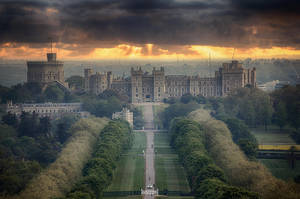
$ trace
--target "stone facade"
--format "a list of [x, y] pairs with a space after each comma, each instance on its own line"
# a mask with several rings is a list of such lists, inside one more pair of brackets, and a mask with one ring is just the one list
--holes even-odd
[[[99, 73], [93, 74], [92, 73], [91, 69], [85, 69], [85, 91], [95, 93], [93, 94], [98, 94], [107, 89], [111, 89], [117, 92], [130, 97], [132, 103], [151, 102], [161, 102], [163, 99], [173, 97], [180, 97], [185, 94], [190, 94], [194, 96], [201, 95], [207, 97], [216, 97], [225, 96], [230, 92], [235, 89], [248, 86], [256, 87], [256, 69], [244, 69], [239, 61], [233, 61], [230, 63], [223, 63], [223, 66], [216, 71], [214, 77], [201, 77], [198, 75], [193, 76], [179, 75], [165, 75], [164, 68], [162, 67], [158, 69], [154, 68], [153, 69], [151, 74], [142, 71], [141, 67], [136, 69], [132, 68], [131, 71], [131, 77], [127, 78], [113, 78], [111, 72], [100, 74]], [[92, 80], [99, 77], [99, 81]]]
[[22, 112], [27, 112], [32, 114], [34, 113], [38, 115], [39, 117], [43, 117], [47, 116], [51, 118], [55, 118], [60, 117], [66, 114], [73, 114], [77, 115], [81, 117], [88, 117], [89, 113], [85, 111], [82, 110], [82, 103], [48, 103], [22, 104], [12, 104], [12, 102], [8, 102], [6, 109], [6, 113], [7, 112], [20, 116]]
[[121, 112], [117, 112], [113, 113], [112, 118], [113, 119], [122, 119], [128, 122], [131, 126], [132, 128], [133, 124], [133, 112], [130, 112], [130, 110], [126, 108], [123, 108]]
[[63, 62], [61, 61], [57, 61], [56, 58], [56, 53], [48, 53], [47, 56], [47, 61], [28, 61], [27, 64], [27, 82], [36, 82], [44, 84], [55, 82], [65, 86], [64, 75]]

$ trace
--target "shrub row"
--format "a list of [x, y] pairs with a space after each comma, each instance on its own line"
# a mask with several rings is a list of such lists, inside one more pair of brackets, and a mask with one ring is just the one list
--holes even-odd
[[111, 183], [113, 176], [113, 170], [115, 169], [117, 160], [118, 160], [122, 152], [130, 147], [132, 143], [132, 132], [130, 127], [128, 123], [124, 121], [118, 120], [116, 121], [110, 121], [102, 131], [98, 139], [95, 150], [91, 159], [87, 163], [84, 167], [82, 171], [83, 178], [74, 186], [70, 193], [67, 194], [66, 199], [84, 198], [88, 199], [93, 198], [99, 198], [103, 195], [103, 190]]
[[188, 119], [182, 118], [176, 118], [172, 121], [170, 130], [172, 137], [171, 141], [171, 145], [175, 148], [178, 153], [180, 159], [187, 173], [187, 177], [192, 191], [197, 198], [213, 199], [230, 198], [249, 198], [254, 199], [259, 198], [257, 194], [238, 187], [228, 185], [224, 174], [223, 170], [216, 166], [211, 158], [208, 154], [205, 147], [205, 136], [201, 126], [198, 123]]

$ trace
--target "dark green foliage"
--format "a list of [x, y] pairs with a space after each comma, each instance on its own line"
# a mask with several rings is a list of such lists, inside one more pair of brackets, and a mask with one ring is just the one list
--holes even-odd
[[177, 103], [173, 104], [166, 108], [162, 115], [163, 124], [166, 129], [168, 127], [171, 120], [176, 117], [186, 116], [192, 111], [196, 110], [199, 106], [200, 105], [195, 102], [192, 102], [187, 104]]
[[[275, 106], [275, 110], [277, 109], [276, 119], [278, 120], [279, 119], [280, 120], [275, 123], [279, 125], [284, 125], [287, 123], [296, 128], [296, 129], [300, 127], [300, 86], [298, 85], [296, 86], [287, 86], [281, 89], [277, 90], [270, 95], [272, 96]], [[287, 119], [285, 122], [283, 121], [286, 117]], [[286, 112], [285, 114], [283, 113]]]
[[300, 130], [294, 130], [291, 134], [291, 136], [297, 144], [300, 144]]
[[143, 116], [142, 111], [135, 107], [130, 110], [133, 112], [133, 116], [134, 122], [133, 120], [134, 126], [134, 128], [137, 129], [142, 129], [142, 128], [144, 125], [144, 120]]
[[100, 198], [104, 189], [111, 183], [113, 176], [113, 170], [118, 159], [123, 151], [131, 147], [132, 141], [132, 132], [128, 123], [124, 121], [119, 120], [117, 121], [112, 121], [104, 128], [100, 134], [92, 159], [90, 159], [83, 169], [82, 173], [83, 175], [83, 179], [79, 181], [69, 194], [67, 194], [66, 199], [80, 198]]
[[222, 199], [233, 198], [240, 199], [249, 198], [257, 199], [258, 195], [240, 188], [227, 185], [224, 173], [220, 168], [215, 165], [206, 150], [205, 145], [205, 137], [201, 126], [197, 123], [191, 120], [183, 118], [175, 118], [171, 124], [170, 133], [172, 134], [171, 145], [176, 149], [186, 171], [191, 188], [196, 198], [210, 199], [214, 199], [218, 198]]
[[224, 184], [223, 182], [218, 179], [214, 178], [209, 178], [211, 179], [207, 179], [202, 182], [200, 187], [196, 190], [196, 198], [203, 199], [257, 199], [259, 198], [258, 194], [251, 192], [247, 191], [244, 189]]
[[18, 120], [16, 115], [11, 113], [8, 113], [3, 116], [2, 117], [2, 121], [6, 124], [12, 126], [16, 128], [18, 125]]
[[195, 100], [196, 98], [190, 94], [188, 93], [189, 94], [185, 94], [180, 98], [180, 102], [185, 103], [183, 104], [187, 104]]
[[117, 97], [113, 96], [106, 99], [98, 99], [94, 97], [95, 98], [89, 98], [83, 101], [83, 108], [87, 111], [98, 117], [106, 117], [111, 118], [113, 113], [119, 111], [121, 111], [122, 107], [122, 103], [121, 102]]
[[123, 102], [129, 102], [129, 99], [127, 95], [123, 95], [115, 91], [110, 89], [106, 89], [106, 90], [99, 94], [97, 98], [100, 99], [104, 100], [108, 100], [112, 97], [116, 97], [118, 99]]
[[19, 136], [28, 136], [33, 137], [37, 136], [38, 122], [38, 115], [34, 113], [32, 114], [26, 112], [22, 112], [21, 116], [20, 117], [20, 123], [18, 127]]
[[36, 175], [40, 172], [41, 168], [38, 162], [34, 161], [27, 161], [8, 159], [0, 159], [0, 190], [1, 194], [5, 195], [9, 195], [19, 193], [26, 185], [31, 178]]
[[234, 118], [230, 118], [225, 120], [224, 121], [232, 134], [232, 138], [235, 143], [238, 144], [242, 151], [246, 154], [248, 158], [253, 159], [255, 159], [256, 152], [258, 148], [258, 144], [256, 139], [247, 126], [244, 122], [238, 119]]
[[280, 101], [280, 102], [277, 103], [279, 104], [275, 104], [275, 111], [273, 117], [273, 123], [279, 126], [281, 130], [285, 125], [286, 125], [288, 121], [287, 120], [287, 112], [285, 103]]
[[50, 100], [52, 102], [63, 102], [64, 100], [64, 91], [55, 85], [51, 85], [47, 87], [44, 93], [45, 96], [47, 100]]
[[64, 91], [60, 87], [55, 84], [48, 85], [46, 89], [44, 89], [45, 87], [41, 84], [32, 82], [30, 83], [18, 84], [9, 88], [1, 86], [0, 87], [0, 99], [1, 103], [6, 103], [10, 101], [14, 103], [33, 103], [54, 102], [67, 102], [74, 101], [74, 96], [69, 93]]
[[250, 126], [263, 125], [267, 128], [267, 127], [271, 122], [273, 111], [272, 100], [271, 102], [270, 96], [266, 93], [258, 89], [254, 88], [241, 88], [236, 90], [223, 100], [223, 104], [225, 109], [226, 114], [232, 117], [236, 117], [245, 121], [246, 124]]
[[[22, 190], [32, 177], [39, 173], [40, 169], [40, 165], [46, 166], [55, 161], [56, 158], [62, 147], [62, 145], [70, 135], [68, 132], [69, 127], [78, 119], [70, 117], [64, 117], [55, 121], [51, 125], [49, 117], [39, 118], [35, 114], [22, 113], [19, 123], [15, 127], [4, 124], [0, 124], [0, 180], [1, 194], [15, 194]], [[64, 131], [61, 131], [59, 124], [64, 124]], [[60, 134], [52, 129], [60, 129]], [[62, 136], [65, 139], [61, 139]]]

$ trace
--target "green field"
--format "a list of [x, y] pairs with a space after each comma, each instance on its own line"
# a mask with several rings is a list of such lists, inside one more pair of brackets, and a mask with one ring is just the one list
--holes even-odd
[[289, 180], [294, 178], [295, 176], [300, 175], [300, 162], [298, 159], [296, 162], [295, 167], [294, 169], [290, 168], [290, 167], [287, 160], [277, 159], [259, 159], [259, 161], [263, 163], [275, 177], [285, 180]]
[[284, 129], [281, 132], [278, 127], [271, 126], [266, 132], [263, 127], [256, 128], [252, 128], [251, 131], [255, 136], [258, 141], [259, 144], [295, 144], [295, 143], [290, 136], [288, 132], [288, 130]]
[[178, 156], [169, 145], [170, 137], [168, 133], [155, 133], [154, 142], [156, 154], [155, 159], [156, 186], [157, 186], [159, 190], [163, 190], [167, 189], [169, 191], [176, 191], [189, 192], [190, 190], [186, 177], [184, 170], [179, 161]]
[[[134, 143], [132, 149], [127, 152], [128, 153], [123, 154], [121, 158], [118, 163], [117, 167], [114, 173], [114, 178], [111, 184], [105, 192], [120, 191], [135, 191], [140, 190], [141, 187], [144, 187], [144, 168], [145, 162], [143, 154], [143, 151], [146, 147], [146, 136], [144, 132], [134, 133]], [[108, 197], [111, 198], [113, 197]], [[125, 198], [127, 197], [122, 197]]]

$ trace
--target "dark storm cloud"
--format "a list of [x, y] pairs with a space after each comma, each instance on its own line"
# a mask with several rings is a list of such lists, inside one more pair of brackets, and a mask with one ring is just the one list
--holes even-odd
[[80, 45], [99, 46], [108, 46], [123, 43], [129, 43], [140, 44], [151, 43], [159, 45], [185, 45], [192, 44], [237, 47], [254, 47], [287, 46], [300, 47], [300, 14], [298, 14], [300, 3], [296, 0], [270, 0], [266, 1], [258, 0], [140, 0], [60, 0], [45, 1], [47, 0], [13, 1], [0, 1], [0, 43], [11, 42], [38, 43], [48, 42], [50, 36], [55, 41], [60, 41], [67, 44], [76, 43]]

